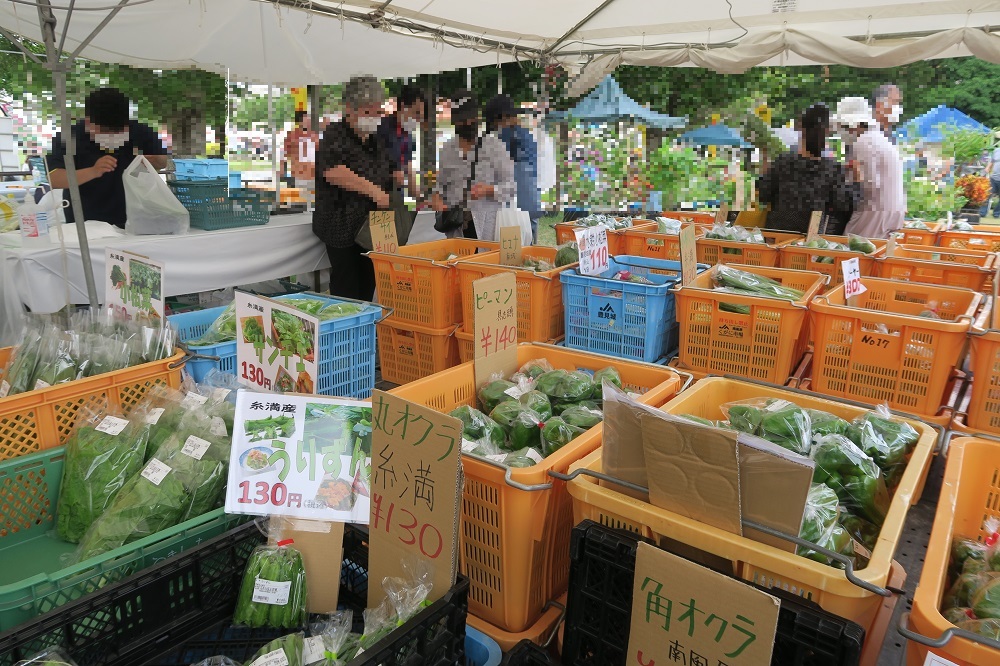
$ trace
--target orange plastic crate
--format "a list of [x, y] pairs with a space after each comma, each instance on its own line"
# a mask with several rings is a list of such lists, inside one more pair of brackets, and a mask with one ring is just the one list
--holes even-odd
[[[650, 231], [633, 229], [625, 231], [621, 254], [663, 260], [680, 261], [679, 235], [660, 233], [654, 229]], [[704, 225], [696, 224], [696, 233], [703, 233]]]
[[[1000, 493], [1000, 442], [974, 438], [957, 438], [950, 441], [944, 478], [922, 570], [907, 625], [907, 629], [934, 640], [953, 627], [940, 613], [940, 601], [949, 588], [948, 571], [952, 541], [955, 537], [972, 539], [981, 542], [989, 535], [982, 529], [985, 518], [1000, 518], [997, 498]], [[982, 666], [988, 664], [1000, 664], [1000, 651], [964, 638], [953, 637], [943, 648], [928, 648], [913, 639], [907, 644], [907, 666], [922, 666], [929, 652], [962, 666]]]
[[[461, 332], [468, 334], [474, 333], [473, 299], [474, 295], [473, 283], [477, 280], [504, 272], [514, 272], [517, 290], [518, 342], [542, 342], [562, 337], [564, 329], [564, 315], [561, 284], [559, 280], [559, 273], [578, 264], [572, 264], [542, 272], [536, 272], [531, 269], [500, 265], [499, 260], [499, 251], [478, 256], [473, 259], [456, 263], [455, 268], [458, 274], [463, 314]], [[554, 265], [557, 249], [553, 247], [533, 246], [523, 248], [521, 256], [544, 260]]]
[[[862, 278], [867, 291], [857, 297], [853, 307], [845, 304], [843, 284], [809, 303], [814, 338], [814, 351], [811, 390], [823, 394], [855, 400], [875, 405], [885, 403], [895, 410], [920, 415], [936, 416], [952, 371], [964, 355], [966, 337], [982, 298], [981, 294], [970, 290], [871, 278]], [[919, 317], [920, 313], [930, 308], [934, 302], [941, 320]]]
[[[662, 544], [666, 538], [733, 562], [736, 577], [768, 587], [776, 586], [815, 602], [825, 610], [850, 620], [870, 630], [878, 617], [885, 598], [852, 584], [841, 570], [697, 521], [618, 492], [613, 485], [586, 475], [580, 475], [566, 484], [573, 506], [573, 518], [576, 523], [588, 519], [613, 528], [628, 530]], [[894, 578], [893, 557], [902, 537], [906, 516], [928, 472], [938, 436], [934, 427], [917, 420], [903, 419], [919, 432], [919, 439], [894, 494], [869, 564], [856, 572], [860, 579], [884, 588]], [[851, 421], [868, 410], [855, 405], [746, 381], [709, 377], [700, 381], [660, 408], [672, 414], [689, 414], [715, 420], [724, 417], [720, 407], [728, 402], [766, 397], [783, 398], [806, 408], [826, 411]], [[602, 449], [598, 449], [569, 468], [603, 472]]]
[[719, 263], [766, 267], [777, 267], [779, 263], [779, 253], [782, 246], [804, 238], [802, 234], [765, 230], [760, 230], [764, 237], [766, 243], [758, 243], [738, 242], [700, 237], [696, 239], [697, 262], [714, 265]]
[[899, 245], [892, 256], [882, 256], [877, 263], [878, 276], [887, 279], [916, 282], [971, 289], [977, 291], [982, 291], [992, 276], [996, 260], [995, 253], [986, 251], [928, 247], [924, 246]]
[[993, 252], [1000, 252], [1000, 229], [994, 232], [984, 231], [948, 231], [942, 230], [938, 235], [937, 246], [945, 248], [979, 250]]
[[946, 224], [942, 222], [935, 222], [933, 223], [926, 223], [930, 230], [910, 229], [905, 227], [898, 230], [894, 233], [903, 237], [901, 241], [903, 244], [923, 246], [934, 246], [937, 242], [939, 233], [945, 228]]
[[382, 379], [393, 384], [405, 384], [453, 367], [459, 363], [457, 344], [454, 334], [456, 326], [439, 329], [434, 329], [402, 324], [393, 317], [378, 324], [376, 331], [379, 353]]
[[[506, 632], [520, 633], [538, 621], [545, 604], [567, 590], [570, 540], [573, 525], [572, 507], [563, 482], [550, 478], [548, 471], [565, 473], [570, 465], [599, 446], [602, 425], [597, 425], [533, 467], [508, 469], [479, 457], [463, 454], [464, 482], [460, 558], [462, 572], [470, 579], [469, 612]], [[647, 405], [661, 405], [682, 389], [682, 378], [669, 368], [546, 345], [524, 344], [518, 346], [518, 363], [545, 358], [556, 368], [596, 370], [612, 365], [618, 369], [624, 386], [642, 394], [638, 399]], [[477, 405], [474, 364], [467, 363], [390, 391], [395, 395], [446, 413], [462, 405]], [[527, 489], [512, 484], [525, 484]]]
[[495, 242], [461, 239], [447, 239], [399, 247], [398, 254], [368, 253], [375, 270], [376, 284], [379, 303], [393, 311], [393, 315], [399, 323], [412, 324], [433, 329], [445, 328], [461, 321], [462, 314], [457, 275], [451, 268], [455, 262], [481, 252], [497, 251], [500, 244]]
[[[627, 229], [619, 230], [607, 230], [609, 255], [627, 254], [624, 248], [624, 236], [627, 231], [634, 230], [655, 231], [659, 228], [656, 222], [645, 220], [633, 220], [633, 226]], [[569, 242], [575, 242], [576, 238], [575, 233], [580, 227], [576, 224], [571, 222], [554, 224], [557, 246]]]
[[[808, 317], [808, 302], [826, 284], [827, 276], [814, 272], [736, 265], [734, 268], [778, 280], [781, 284], [806, 292], [798, 301], [734, 294], [714, 290], [710, 269], [676, 292], [677, 318], [680, 330], [679, 359], [685, 369], [697, 373], [740, 376], [778, 384], [784, 383], [806, 350], [809, 340]], [[724, 311], [722, 304], [750, 306], [750, 315]]]
[[1000, 331], [993, 320], [993, 309], [988, 307], [983, 309], [970, 332], [969, 338], [971, 367], [974, 379], [971, 385], [971, 395], [966, 411], [964, 423], [956, 423], [956, 429], [963, 431], [976, 432], [1000, 436]]
[[[176, 388], [180, 386], [185, 353], [179, 349], [173, 357], [121, 370], [0, 399], [0, 461], [62, 445], [75, 427], [77, 415], [81, 408], [102, 405], [128, 412], [153, 386], [164, 385]], [[5, 366], [12, 348], [2, 348], [0, 352], [0, 367]]]
[[714, 225], [717, 217], [715, 212], [681, 211], [664, 211], [657, 216], [684, 221], [689, 222], [699, 225], [705, 225], [709, 227]]
[[[834, 286], [842, 283], [843, 279], [841, 264], [846, 259], [859, 258], [860, 271], [862, 276], [874, 276], [876, 271], [876, 259], [885, 252], [886, 240], [872, 239], [871, 241], [876, 247], [876, 251], [866, 256], [859, 252], [807, 248], [792, 244], [782, 245], [780, 249], [780, 267], [789, 269], [814, 271], [830, 276], [830, 285]], [[822, 235], [822, 239], [847, 245], [849, 241], [849, 236]], [[820, 258], [832, 258], [834, 263], [827, 263], [816, 260]]]

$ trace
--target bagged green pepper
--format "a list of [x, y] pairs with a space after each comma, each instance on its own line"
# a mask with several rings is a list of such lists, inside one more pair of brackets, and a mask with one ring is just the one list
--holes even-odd
[[874, 551], [880, 531], [876, 525], [845, 510], [841, 510], [838, 520], [841, 525], [851, 536], [855, 541], [861, 544], [870, 552]]
[[808, 455], [811, 447], [811, 420], [807, 411], [786, 400], [767, 398], [729, 403], [723, 406], [723, 411], [727, 413], [730, 424], [739, 431], [758, 436], [800, 455]]
[[[823, 484], [812, 484], [809, 491], [799, 534], [800, 538], [837, 553], [854, 559], [854, 543], [849, 534], [837, 521], [839, 506], [838, 498], [832, 490]], [[798, 555], [835, 567], [842, 568], [841, 563], [818, 552], [799, 545], [796, 550]]]
[[[973, 591], [969, 599], [970, 605], [977, 618], [1000, 618], [1000, 576], [990, 576], [990, 580]], [[975, 576], [985, 574], [972, 574]]]
[[1000, 640], [1000, 619], [991, 618], [983, 619], [967, 620], [957, 623], [958, 628], [965, 630], [984, 637], [996, 640]]
[[559, 369], [542, 374], [536, 380], [535, 388], [548, 396], [554, 408], [556, 404], [577, 403], [591, 397], [593, 392], [594, 382], [588, 374], [578, 371], [569, 371]]
[[545, 421], [552, 416], [552, 407], [549, 398], [542, 392], [536, 390], [532, 390], [525, 393], [518, 398], [518, 401], [522, 406], [535, 412]]
[[475, 442], [484, 439], [488, 440], [498, 447], [504, 445], [505, 434], [502, 428], [494, 420], [473, 407], [461, 406], [452, 411], [450, 415], [463, 421], [463, 438]]
[[593, 381], [594, 385], [592, 395], [592, 399], [599, 400], [603, 399], [603, 383], [606, 381], [620, 389], [623, 388], [621, 376], [618, 370], [614, 366], [609, 366], [598, 370], [593, 375]]
[[553, 417], [546, 422], [541, 430], [541, 442], [543, 455], [547, 457], [560, 449], [581, 434], [585, 432], [585, 429], [571, 425], [565, 421], [562, 417]]
[[853, 421], [851, 430], [848, 436], [886, 472], [897, 465], [904, 464], [908, 455], [919, 439], [919, 434], [912, 426], [905, 422], [893, 420], [888, 410], [881, 406], [876, 411], [867, 413]]
[[562, 420], [572, 426], [584, 429], [592, 428], [603, 421], [603, 413], [601, 410], [593, 409], [583, 406], [575, 405], [564, 410], [561, 415]]
[[306, 607], [306, 576], [300, 552], [292, 546], [293, 540], [281, 540], [275, 545], [260, 546], [253, 552], [248, 560], [233, 617], [234, 624], [256, 628], [265, 626], [280, 629], [292, 629], [304, 626], [307, 618]]
[[516, 385], [512, 382], [502, 379], [496, 379], [485, 384], [479, 391], [479, 399], [484, 413], [491, 413], [497, 405], [505, 401], [516, 400], [516, 397], [509, 394], [508, 391], [515, 388]]
[[973, 599], [978, 592], [998, 576], [993, 573], [979, 573], [977, 574], [963, 574], [958, 577], [943, 598], [942, 607], [956, 607], [973, 606]]
[[884, 521], [889, 505], [889, 497], [880, 470], [873, 460], [845, 437], [838, 435], [829, 435], [815, 439], [810, 456], [815, 461], [814, 482], [827, 484], [836, 492], [844, 508], [880, 527]]
[[851, 424], [844, 419], [824, 411], [809, 409], [805, 409], [810, 418], [813, 438], [834, 434], [847, 436], [850, 430]]
[[952, 607], [942, 611], [942, 615], [946, 620], [952, 624], [957, 625], [962, 622], [976, 619], [972, 609], [968, 607]]

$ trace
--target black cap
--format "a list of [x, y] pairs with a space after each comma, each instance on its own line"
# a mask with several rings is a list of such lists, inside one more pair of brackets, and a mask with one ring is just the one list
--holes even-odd
[[524, 112], [515, 106], [509, 96], [500, 94], [496, 96], [487, 103], [484, 109], [484, 117], [487, 122], [494, 122], [503, 118], [512, 117]]
[[453, 94], [451, 108], [451, 117], [453, 125], [473, 120], [477, 120], [479, 116], [479, 104], [475, 93], [467, 89], [460, 89]]

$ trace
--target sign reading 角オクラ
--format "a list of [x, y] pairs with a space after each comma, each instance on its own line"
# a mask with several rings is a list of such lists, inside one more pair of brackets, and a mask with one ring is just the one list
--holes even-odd
[[134, 319], [163, 322], [164, 312], [163, 277], [164, 269], [163, 265], [148, 258], [125, 251], [107, 248], [105, 256], [106, 275], [105, 290], [105, 305], [127, 319]]
[[238, 291], [235, 295], [237, 358], [236, 375], [245, 383], [260, 390], [288, 393], [292, 392], [312, 394], [316, 392], [319, 363], [319, 319], [275, 300]]
[[630, 666], [647, 666], [673, 664], [704, 664], [712, 666], [757, 666], [770, 664], [780, 605], [778, 599], [740, 582], [645, 543], [639, 543], [637, 552], [632, 602], [631, 626], [626, 664]]
[[[225, 508], [228, 513], [258, 515], [281, 515], [313, 520], [367, 523], [369, 516], [369, 498], [372, 440], [371, 403], [323, 397], [262, 393], [241, 390], [237, 397]], [[198, 458], [198, 441], [191, 441], [191, 453]]]

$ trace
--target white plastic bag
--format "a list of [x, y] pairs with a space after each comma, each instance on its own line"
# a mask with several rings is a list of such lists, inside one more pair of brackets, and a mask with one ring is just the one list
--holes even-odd
[[499, 241], [500, 228], [510, 226], [519, 227], [521, 231], [521, 240], [522, 246], [531, 246], [533, 238], [530, 218], [527, 212], [515, 207], [507, 206], [498, 210], [496, 222], [496, 232], [497, 236], [494, 240]]
[[140, 155], [135, 158], [122, 177], [125, 191], [127, 220], [125, 230], [128, 235], [139, 235], [185, 234], [191, 225], [189, 213], [171, 191], [152, 165], [144, 156]]

